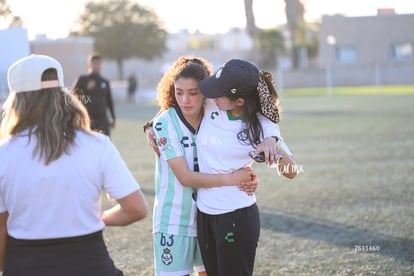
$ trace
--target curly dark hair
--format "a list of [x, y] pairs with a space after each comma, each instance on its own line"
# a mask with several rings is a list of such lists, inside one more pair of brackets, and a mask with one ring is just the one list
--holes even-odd
[[168, 109], [168, 108], [177, 106], [177, 102], [175, 98], [175, 91], [174, 82], [181, 77], [186, 78], [191, 78], [200, 81], [205, 78], [211, 75], [213, 72], [211, 65], [204, 58], [198, 57], [185, 56], [181, 56], [176, 60], [168, 71], [164, 75], [159, 82], [157, 86], [157, 101], [160, 107], [161, 111]]

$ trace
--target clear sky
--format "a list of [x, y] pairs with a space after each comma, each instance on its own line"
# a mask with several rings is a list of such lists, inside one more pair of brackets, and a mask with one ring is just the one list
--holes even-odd
[[[181, 29], [188, 29], [192, 31], [199, 30], [206, 33], [223, 33], [234, 27], [245, 27], [244, 0], [135, 0], [140, 4], [155, 11], [164, 23], [167, 30], [171, 32], [175, 32]], [[50, 38], [63, 38], [68, 35], [70, 27], [83, 11], [83, 5], [90, 0], [38, 0], [34, 1], [24, 0], [7, 0], [12, 12], [23, 19], [24, 25], [28, 30], [30, 40], [38, 34], [45, 34]], [[348, 16], [369, 16], [376, 15], [378, 8], [394, 8], [397, 14], [414, 13], [414, 0], [304, 0], [306, 10], [305, 18], [310, 21], [316, 21], [324, 15], [342, 14]], [[271, 28], [285, 23], [286, 19], [284, 11], [285, 7], [284, 0], [254, 0], [254, 12], [257, 26], [263, 28]]]

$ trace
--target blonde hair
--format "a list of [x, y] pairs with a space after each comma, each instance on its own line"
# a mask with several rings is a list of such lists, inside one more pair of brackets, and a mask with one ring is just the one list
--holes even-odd
[[59, 158], [63, 153], [69, 153], [70, 147], [75, 145], [76, 131], [81, 130], [86, 132], [90, 132], [89, 119], [87, 112], [83, 105], [75, 96], [60, 88], [50, 88], [37, 91], [10, 94], [6, 102], [0, 129], [0, 138], [16, 135], [27, 129], [29, 138], [33, 135], [37, 138], [37, 143], [33, 152], [33, 157], [38, 156], [39, 160], [44, 159], [46, 165]]

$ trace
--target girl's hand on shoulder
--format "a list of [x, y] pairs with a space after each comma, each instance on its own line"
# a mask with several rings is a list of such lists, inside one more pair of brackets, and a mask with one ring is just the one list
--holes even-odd
[[151, 127], [147, 127], [144, 132], [147, 140], [147, 142], [149, 146], [155, 153], [158, 157], [160, 156], [160, 152], [158, 147], [156, 143], [156, 136], [154, 131]]

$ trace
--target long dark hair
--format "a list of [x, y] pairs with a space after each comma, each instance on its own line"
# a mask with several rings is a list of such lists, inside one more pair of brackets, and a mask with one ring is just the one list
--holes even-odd
[[[279, 114], [281, 110], [280, 105], [280, 100], [275, 87], [271, 74], [265, 71], [260, 71], [260, 81], [257, 88], [250, 92], [243, 95], [244, 96], [230, 94], [226, 95], [231, 101], [235, 101], [239, 98], [244, 99], [243, 112], [243, 125], [238, 136], [240, 142], [251, 145], [255, 148], [264, 139], [263, 129], [257, 113], [260, 113], [267, 117], [275, 123], [279, 123]], [[269, 116], [268, 110], [271, 109], [273, 115]]]

